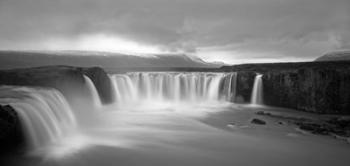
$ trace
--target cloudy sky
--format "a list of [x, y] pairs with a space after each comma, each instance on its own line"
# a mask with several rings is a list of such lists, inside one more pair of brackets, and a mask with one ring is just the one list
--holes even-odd
[[229, 63], [290, 61], [311, 60], [329, 51], [350, 49], [350, 0], [0, 0], [0, 50], [90, 50], [143, 53], [186, 53], [198, 56], [208, 61], [222, 61]]

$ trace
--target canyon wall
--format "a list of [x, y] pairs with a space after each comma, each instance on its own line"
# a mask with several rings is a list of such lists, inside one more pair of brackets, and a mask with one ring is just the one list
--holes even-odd
[[248, 64], [222, 67], [221, 70], [228, 72], [229, 71], [237, 71], [241, 77], [238, 77], [238, 88], [237, 96], [242, 96], [245, 102], [249, 102], [250, 98], [249, 90], [251, 92], [254, 76], [252, 73], [259, 73], [263, 74], [264, 100], [264, 104], [274, 106], [290, 108], [310, 112], [328, 114], [350, 114], [350, 62], [343, 61], [345, 62], [315, 62], [293, 63], [260, 64]]
[[249, 103], [250, 101], [252, 91], [253, 83], [254, 85], [254, 80], [256, 73], [251, 71], [247, 71], [243, 72], [237, 71], [237, 75], [236, 90], [236, 94], [235, 101], [232, 102], [239, 103]]
[[104, 70], [98, 67], [88, 68], [84, 68], [64, 66], [46, 66], [44, 67], [40, 67], [24, 69], [20, 69], [4, 70], [0, 71], [0, 85], [9, 85], [30, 86], [34, 86], [54, 88], [58, 90], [64, 94], [67, 98], [72, 100], [76, 95], [89, 95], [85, 85], [83, 74], [89, 77], [95, 85], [101, 99], [104, 104], [111, 103], [113, 100], [112, 86], [107, 74]]
[[[295, 109], [303, 111], [326, 114], [350, 114], [350, 62], [309, 62], [305, 63], [288, 63], [266, 64], [250, 64], [231, 66], [225, 66], [219, 69], [212, 70], [215, 72], [237, 72], [237, 82], [235, 102], [240, 103], [249, 103], [256, 73], [262, 73], [263, 77], [264, 104], [268, 105]], [[103, 103], [111, 103], [114, 99], [112, 85], [106, 72], [102, 69], [97, 67], [91, 68], [85, 68], [62, 66], [49, 66], [26, 69], [17, 69], [0, 71], [0, 85], [37, 86], [55, 88], [62, 92], [68, 100], [73, 100], [76, 93], [81, 93], [81, 95], [89, 95], [85, 83], [83, 75], [88, 76], [95, 85], [101, 99]], [[10, 106], [4, 105], [0, 105], [0, 141], [5, 145], [9, 145], [21, 139], [18, 117], [15, 112]]]

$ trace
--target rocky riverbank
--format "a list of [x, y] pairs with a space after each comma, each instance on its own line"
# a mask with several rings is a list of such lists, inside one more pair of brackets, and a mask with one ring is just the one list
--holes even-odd
[[350, 143], [350, 119], [348, 116], [347, 118], [343, 117], [325, 117], [316, 119], [305, 117], [299, 117], [281, 114], [278, 114], [266, 111], [259, 111], [255, 113], [260, 116], [265, 116], [273, 118], [275, 118], [281, 121], [282, 126], [283, 122], [295, 124], [297, 127], [298, 125], [297, 131], [319, 135], [326, 135], [339, 139], [344, 140]]

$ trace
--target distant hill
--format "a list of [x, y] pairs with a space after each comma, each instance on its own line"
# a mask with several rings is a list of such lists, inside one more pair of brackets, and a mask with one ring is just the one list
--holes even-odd
[[183, 54], [179, 54], [135, 55], [130, 55], [117, 53], [105, 52], [77, 51], [0, 51], [0, 69], [31, 67], [41, 66], [48, 65], [67, 65], [84, 67], [99, 66], [105, 68], [167, 68], [177, 67], [178, 68], [216, 68], [222, 65], [215, 63], [208, 63], [197, 57], [192, 56]]
[[350, 50], [346, 50], [348, 51], [341, 51], [331, 52], [324, 55], [316, 59], [315, 61], [350, 61]]

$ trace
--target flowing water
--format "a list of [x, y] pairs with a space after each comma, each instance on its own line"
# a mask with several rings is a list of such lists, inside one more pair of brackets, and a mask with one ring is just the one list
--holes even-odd
[[60, 140], [76, 130], [77, 124], [75, 116], [64, 96], [59, 91], [52, 89], [47, 89], [22, 87], [4, 86], [0, 88], [0, 104], [8, 104], [16, 110], [23, 125], [28, 143], [30, 149], [39, 149], [53, 143], [58, 143]]
[[84, 75], [85, 76], [83, 76], [88, 89], [89, 89], [90, 94], [92, 98], [92, 100], [94, 104], [94, 106], [98, 108], [99, 107], [101, 107], [102, 103], [101, 105], [101, 100], [99, 96], [99, 94], [97, 90], [97, 89], [92, 81], [89, 77]]
[[[5, 165], [35, 166], [40, 165], [69, 165], [73, 166], [114, 165], [137, 166], [174, 165], [202, 166], [219, 165], [223, 166], [240, 165], [341, 165], [350, 162], [348, 156], [350, 149], [342, 143], [331, 141], [327, 139], [302, 136], [295, 133], [290, 129], [276, 129], [272, 122], [260, 127], [249, 124], [250, 118], [261, 108], [242, 105], [232, 103], [236, 95], [237, 73], [139, 72], [134, 73], [116, 74], [110, 75], [115, 95], [115, 104], [101, 105], [97, 89], [89, 78], [85, 77], [86, 84], [94, 101], [94, 109], [99, 111], [73, 110], [62, 94], [52, 89], [5, 86], [0, 87], [0, 104], [10, 104], [18, 113], [25, 129], [30, 146], [30, 156], [24, 155], [16, 155], [7, 158]], [[253, 96], [258, 96], [261, 90], [261, 75], [257, 75], [254, 85]], [[227, 127], [228, 122], [232, 126], [233, 119], [236, 125], [241, 125], [243, 129]], [[80, 123], [87, 113], [89, 116], [88, 123]], [[84, 108], [89, 108], [90, 103], [83, 103]], [[254, 100], [258, 104], [261, 97]], [[292, 132], [293, 137], [287, 136]]]
[[183, 102], [190, 103], [211, 102], [230, 101], [234, 100], [235, 92], [236, 73], [205, 73], [197, 72], [192, 73], [166, 72], [134, 72], [136, 73], [116, 74], [110, 76], [114, 86], [116, 97], [116, 102], [122, 104], [139, 102], [152, 100], [152, 102], [158, 101], [161, 102]]
[[251, 103], [255, 105], [262, 105], [263, 103], [263, 85], [262, 76], [264, 75], [260, 74], [258, 74], [255, 76], [254, 83], [252, 91], [251, 99]]

